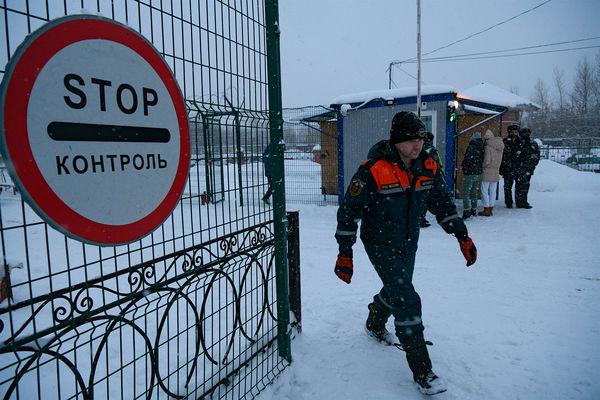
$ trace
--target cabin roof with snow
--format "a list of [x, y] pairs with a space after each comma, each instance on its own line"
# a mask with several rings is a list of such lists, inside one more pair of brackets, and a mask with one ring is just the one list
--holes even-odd
[[[425, 85], [421, 87], [421, 96], [450, 95], [460, 101], [471, 107], [473, 112], [486, 113], [509, 109], [513, 109], [519, 111], [530, 111], [541, 108], [536, 104], [529, 100], [486, 82], [483, 82], [465, 90], [459, 90], [452, 86], [446, 85]], [[378, 100], [382, 102], [405, 98], [416, 97], [417, 87], [406, 87], [394, 89], [369, 91], [341, 95], [333, 99], [330, 107], [339, 109], [344, 104], [348, 104], [355, 108], [359, 108], [373, 101]]]
[[540, 106], [528, 99], [522, 97], [486, 82], [483, 82], [479, 84], [459, 92], [458, 95], [459, 101], [462, 99], [473, 100], [482, 103], [494, 104], [521, 111], [530, 111], [541, 108]]

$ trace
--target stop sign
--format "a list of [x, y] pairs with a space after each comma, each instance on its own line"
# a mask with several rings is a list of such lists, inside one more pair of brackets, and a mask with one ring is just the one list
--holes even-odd
[[10, 60], [0, 89], [1, 121], [1, 150], [13, 179], [30, 205], [50, 224], [67, 235], [86, 242], [104, 245], [122, 244], [136, 240], [151, 232], [167, 218], [177, 203], [185, 186], [190, 160], [190, 137], [185, 102], [175, 79], [164, 59], [146, 39], [130, 28], [112, 20], [96, 16], [78, 15], [53, 20], [27, 37]]

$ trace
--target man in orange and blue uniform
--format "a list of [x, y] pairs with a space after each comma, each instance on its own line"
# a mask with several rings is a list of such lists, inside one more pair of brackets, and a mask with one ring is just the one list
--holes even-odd
[[339, 253], [335, 268], [335, 274], [346, 283], [350, 283], [353, 271], [352, 247], [356, 240], [359, 219], [361, 223], [360, 236], [370, 260], [383, 283], [383, 287], [369, 306], [369, 314], [366, 325], [367, 333], [380, 341], [391, 344], [390, 334], [384, 326], [390, 315], [394, 315], [396, 335], [401, 344], [419, 390], [426, 394], [435, 394], [446, 390], [442, 382], [433, 372], [423, 333], [424, 328], [421, 318], [421, 299], [412, 284], [412, 279], [419, 235], [419, 221], [424, 209], [428, 209], [447, 233], [455, 235], [469, 267], [476, 261], [477, 253], [463, 220], [458, 214], [444, 180], [442, 170], [435, 158], [423, 151], [423, 141], [426, 132], [423, 123], [414, 113], [400, 112], [393, 117], [389, 140], [383, 140], [373, 146], [351, 181], [337, 215], [337, 230], [335, 235], [339, 248]]

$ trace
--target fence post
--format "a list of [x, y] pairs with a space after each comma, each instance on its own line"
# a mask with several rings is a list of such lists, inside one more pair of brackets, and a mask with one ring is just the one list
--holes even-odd
[[283, 158], [283, 126], [280, 65], [280, 34], [278, 18], [278, 0], [265, 0], [268, 85], [269, 109], [270, 142], [275, 145], [275, 150], [272, 160], [273, 177], [272, 181], [273, 187], [273, 207], [275, 242], [275, 252], [278, 334], [278, 343], [279, 355], [288, 361], [292, 362], [291, 351], [291, 333], [289, 325], [289, 298], [286, 238], [287, 221], [285, 211], [285, 194]]
[[300, 248], [299, 225], [299, 211], [291, 211], [287, 213], [288, 225], [288, 253], [290, 301], [290, 310], [294, 313], [295, 321], [292, 321], [291, 325], [296, 327], [297, 331], [301, 333], [301, 292], [300, 269]]

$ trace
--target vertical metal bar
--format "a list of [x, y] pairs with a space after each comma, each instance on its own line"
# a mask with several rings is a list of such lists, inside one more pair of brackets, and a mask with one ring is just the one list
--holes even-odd
[[417, 114], [420, 119], [421, 116], [421, 7], [420, 0], [416, 0], [417, 2]]
[[301, 290], [300, 267], [300, 245], [299, 222], [299, 211], [292, 211], [287, 213], [288, 225], [288, 251], [289, 271], [290, 303], [290, 310], [294, 313], [295, 319], [295, 325], [298, 331], [301, 332]]
[[344, 143], [344, 129], [343, 131], [344, 123], [344, 118], [341, 112], [337, 111], [337, 123], [338, 141], [337, 145], [338, 155], [338, 169], [337, 173], [338, 181], [338, 206], [342, 202], [344, 194], [344, 151], [343, 147]]
[[269, 112], [269, 119], [271, 143], [275, 145], [275, 151], [273, 157], [273, 196], [274, 204], [273, 209], [274, 217], [277, 302], [278, 338], [279, 355], [288, 361], [292, 362], [289, 323], [289, 295], [287, 261], [286, 234], [287, 222], [285, 211], [285, 193], [283, 155], [283, 129], [280, 62], [280, 34], [278, 18], [278, 0], [265, 0], [267, 53]]
[[446, 180], [447, 186], [452, 194], [456, 193], [454, 185], [456, 173], [455, 157], [455, 153], [457, 148], [456, 143], [457, 138], [456, 133], [456, 121], [449, 121], [449, 117], [450, 116], [446, 115], [446, 150], [445, 154], [446, 170], [445, 168], [446, 176]]
[[244, 205], [243, 188], [242, 171], [243, 155], [241, 145], [241, 133], [239, 117], [239, 113], [235, 111], [234, 118], [235, 124], [236, 144], [236, 148], [238, 163], [237, 167], [238, 177], [238, 187], [240, 199], [240, 206], [243, 207]]
[[6, 42], [7, 61], [11, 60], [12, 54], [10, 46], [10, 38], [9, 34], [10, 34], [8, 22], [8, 11], [5, 3], [3, 10], [4, 18], [4, 22]]

